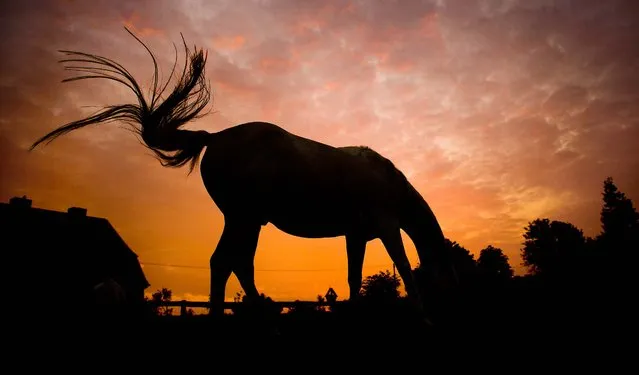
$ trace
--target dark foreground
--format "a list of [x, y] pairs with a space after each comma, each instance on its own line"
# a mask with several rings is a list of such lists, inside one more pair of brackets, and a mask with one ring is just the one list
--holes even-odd
[[206, 315], [182, 316], [157, 316], [147, 315], [133, 319], [116, 320], [103, 318], [59, 317], [54, 320], [42, 315], [42, 319], [31, 318], [13, 326], [14, 337], [4, 339], [12, 343], [12, 350], [27, 352], [39, 350], [49, 353], [59, 350], [67, 354], [57, 358], [70, 360], [89, 350], [95, 355], [114, 356], [115, 362], [127, 357], [177, 361], [220, 361], [225, 363], [239, 357], [238, 365], [249, 365], [255, 356], [264, 356], [288, 363], [299, 360], [307, 366], [323, 368], [325, 361], [364, 361], [377, 364], [397, 364], [400, 358], [405, 361], [440, 361], [446, 358], [449, 366], [463, 366], [469, 358], [478, 356], [489, 362], [510, 359], [525, 367], [556, 360], [573, 365], [600, 362], [617, 366], [634, 358], [635, 322], [636, 316], [632, 301], [612, 294], [583, 293], [577, 294], [558, 290], [512, 294], [506, 292], [444, 301], [430, 313], [434, 326], [427, 326], [406, 302], [387, 305], [345, 305], [341, 308], [324, 312], [306, 310], [283, 314], [265, 309], [229, 315], [214, 319]]

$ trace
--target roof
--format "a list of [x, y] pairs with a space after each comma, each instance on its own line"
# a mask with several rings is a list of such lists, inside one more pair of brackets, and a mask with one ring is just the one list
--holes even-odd
[[66, 212], [32, 207], [29, 198], [12, 198], [9, 203], [0, 203], [0, 228], [5, 256], [11, 258], [21, 269], [25, 263], [37, 272], [30, 272], [28, 277], [46, 281], [47, 277], [62, 278], [69, 282], [92, 286], [107, 278], [112, 278], [129, 287], [145, 289], [149, 284], [142, 270], [137, 256], [126, 243], [107, 219], [88, 216], [85, 208], [72, 207]]

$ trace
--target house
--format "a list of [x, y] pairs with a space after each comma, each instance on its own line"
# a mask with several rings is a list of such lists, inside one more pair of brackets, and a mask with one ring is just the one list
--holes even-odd
[[149, 285], [136, 254], [132, 251], [107, 219], [88, 216], [85, 208], [71, 207], [65, 212], [32, 207], [32, 201], [24, 197], [14, 197], [7, 203], [0, 203], [0, 229], [2, 252], [5, 264], [2, 270], [7, 281], [4, 288], [14, 295], [14, 299], [22, 302], [16, 308], [24, 312], [82, 317], [96, 312], [100, 313], [118, 306], [119, 311], [130, 311], [127, 307], [140, 307], [144, 305], [144, 291]]

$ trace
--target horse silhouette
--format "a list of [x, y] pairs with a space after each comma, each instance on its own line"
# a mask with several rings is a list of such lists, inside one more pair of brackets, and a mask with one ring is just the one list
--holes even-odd
[[201, 176], [206, 190], [223, 215], [225, 223], [221, 237], [210, 259], [210, 294], [212, 315], [222, 313], [226, 286], [231, 273], [235, 273], [249, 301], [260, 298], [254, 280], [254, 259], [261, 227], [269, 223], [287, 234], [307, 238], [345, 237], [348, 268], [349, 299], [354, 300], [359, 295], [362, 283], [362, 268], [367, 242], [379, 238], [397, 268], [409, 298], [422, 307], [423, 302], [402, 242], [401, 230], [405, 231], [415, 245], [420, 263], [439, 262], [451, 265], [443, 233], [432, 210], [419, 193], [391, 161], [369, 148], [361, 146], [335, 147], [293, 134], [274, 124], [263, 122], [253, 122], [237, 125], [215, 133], [179, 129], [186, 123], [201, 116], [210, 99], [210, 91], [205, 76], [206, 52], [196, 47], [191, 52], [182, 36], [185, 52], [185, 65], [172, 91], [164, 99], [163, 94], [176, 71], [175, 63], [166, 84], [158, 82], [158, 68], [155, 56], [144, 43], [127, 29], [129, 33], [148, 51], [155, 68], [150, 99], [146, 99], [139, 84], [121, 64], [104, 57], [75, 51], [61, 50], [69, 57], [59, 62], [72, 63], [65, 69], [85, 73], [62, 81], [101, 78], [116, 81], [132, 90], [139, 103], [107, 106], [92, 116], [60, 126], [32, 144], [31, 151], [43, 142], [49, 143], [57, 137], [85, 126], [107, 122], [122, 121], [130, 126], [164, 166], [177, 168], [189, 164], [189, 175], [199, 163]]

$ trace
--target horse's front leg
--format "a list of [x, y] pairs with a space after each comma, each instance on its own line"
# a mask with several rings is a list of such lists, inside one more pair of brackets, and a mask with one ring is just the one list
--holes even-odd
[[424, 323], [428, 326], [433, 325], [426, 316], [424, 303], [408, 259], [406, 253], [401, 236], [401, 230], [390, 225], [381, 238], [381, 240], [388, 253], [392, 260], [396, 265], [403, 282], [409, 298], [414, 302], [418, 312], [422, 315]]
[[348, 266], [348, 275], [349, 293], [350, 291], [349, 300], [353, 301], [357, 300], [360, 295], [360, 292], [362, 284], [362, 272], [366, 246], [366, 241], [362, 238], [356, 235], [350, 235], [346, 235], [346, 246]]

